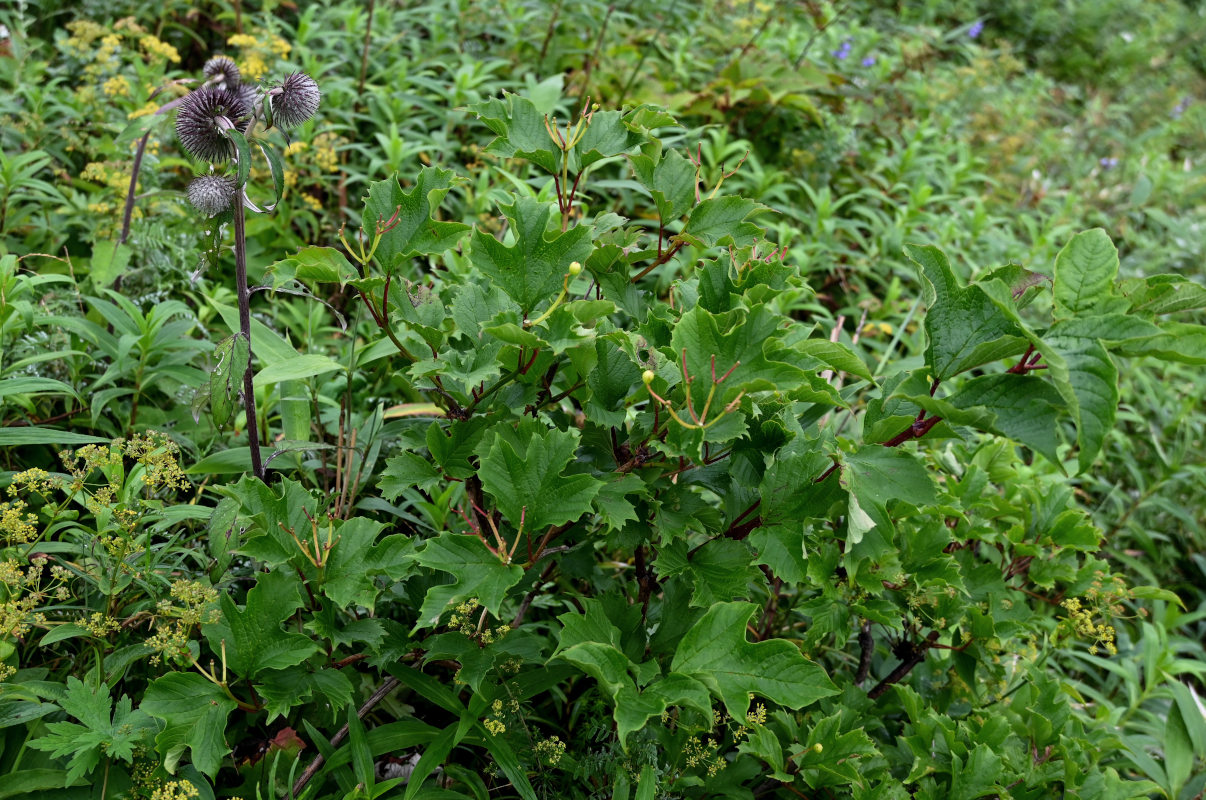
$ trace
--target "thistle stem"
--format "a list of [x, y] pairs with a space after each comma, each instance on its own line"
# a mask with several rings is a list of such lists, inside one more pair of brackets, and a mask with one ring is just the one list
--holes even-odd
[[244, 387], [243, 391], [253, 475], [263, 480], [265, 473], [261, 457], [252, 367], [253, 357], [251, 346], [250, 315], [250, 294], [248, 286], [245, 241], [245, 219], [243, 201], [241, 190], [233, 205], [233, 224], [237, 299], [239, 312], [240, 334], [246, 338], [248, 347], [248, 365], [244, 373]]

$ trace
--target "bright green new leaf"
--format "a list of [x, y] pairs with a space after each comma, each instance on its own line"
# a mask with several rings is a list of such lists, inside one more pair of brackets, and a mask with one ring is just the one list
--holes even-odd
[[526, 443], [515, 443], [501, 433], [496, 434], [492, 443], [481, 460], [480, 473], [483, 489], [495, 498], [498, 508], [511, 525], [533, 535], [542, 534], [548, 527], [575, 521], [590, 511], [592, 502], [602, 485], [600, 481], [586, 474], [564, 475], [565, 468], [575, 456], [580, 434], [576, 429], [566, 430], [549, 429], [533, 433]]
[[621, 111], [597, 111], [590, 116], [590, 121], [580, 140], [573, 149], [577, 170], [582, 170], [603, 159], [625, 153], [640, 143], [644, 137], [639, 133], [626, 125]]
[[746, 638], [746, 627], [759, 607], [751, 602], [717, 603], [682, 637], [672, 663], [672, 670], [699, 680], [723, 701], [729, 716], [743, 720], [749, 707], [751, 694], [757, 694], [783, 706], [798, 710], [824, 697], [836, 695], [839, 691], [822, 668], [806, 659], [795, 645], [781, 639], [751, 644]]
[[356, 270], [341, 252], [333, 248], [327, 247], [310, 246], [301, 248], [293, 255], [272, 264], [265, 271], [264, 277], [275, 290], [293, 281], [312, 281], [320, 283], [342, 283], [360, 278]]
[[324, 355], [318, 354], [303, 354], [283, 361], [279, 361], [264, 367], [254, 376], [254, 386], [259, 387], [290, 380], [299, 380], [343, 369], [343, 365]]
[[740, 247], [749, 244], [761, 234], [759, 226], [748, 220], [750, 216], [766, 211], [766, 207], [746, 198], [731, 196], [704, 199], [693, 208], [682, 233], [678, 236], [696, 246], [709, 247], [720, 245], [732, 245]]
[[554, 206], [528, 197], [519, 197], [513, 204], [500, 206], [510, 222], [509, 227], [516, 241], [509, 247], [480, 229], [474, 231], [470, 256], [472, 264], [505, 291], [521, 308], [525, 316], [529, 316], [539, 303], [552, 303], [561, 290], [570, 264], [575, 261], [585, 262], [591, 251], [591, 230], [589, 226], [579, 226], [564, 232], [548, 232], [548, 224]]
[[[672, 355], [669, 359], [681, 382], [682, 351], [686, 351], [687, 372], [692, 379], [691, 398], [695, 414], [702, 415], [706, 398], [713, 384], [713, 368], [716, 380], [722, 379], [704, 422], [713, 418], [741, 391], [784, 390], [797, 389], [806, 383], [808, 373], [796, 365], [771, 358], [766, 353], [773, 350], [774, 341], [778, 334], [780, 320], [764, 304], [747, 311], [741, 310], [715, 315], [698, 306], [683, 314], [674, 328], [671, 339]], [[690, 419], [685, 407], [679, 416]], [[834, 394], [834, 405], [841, 405], [841, 400]], [[809, 398], [815, 402], [828, 398]]]
[[1060, 251], [1055, 262], [1053, 293], [1057, 319], [1111, 310], [1102, 306], [1113, 297], [1114, 282], [1120, 265], [1118, 253], [1108, 234], [1100, 227], [1076, 234]]
[[643, 153], [633, 156], [630, 160], [635, 176], [651, 193], [663, 223], [679, 219], [694, 206], [697, 186], [695, 167], [689, 160], [676, 151], [661, 152], [660, 146], [645, 147]]
[[482, 606], [497, 614], [508, 589], [518, 583], [523, 577], [523, 569], [516, 565], [505, 564], [475, 536], [446, 533], [428, 540], [422, 551], [410, 557], [421, 566], [450, 573], [456, 579], [451, 583], [432, 586], [428, 590], [413, 630], [435, 626], [446, 606], [475, 597]]
[[506, 157], [522, 158], [530, 161], [551, 174], [559, 171], [561, 155], [546, 126], [544, 117], [530, 100], [505, 92], [502, 99], [494, 98], [469, 106], [468, 111], [472, 113], [498, 136], [487, 149]]
[[371, 183], [365, 203], [362, 221], [366, 236], [370, 241], [375, 235], [375, 226], [393, 221], [381, 236], [376, 255], [378, 261], [390, 270], [404, 260], [416, 255], [438, 254], [455, 246], [469, 227], [462, 223], [435, 220], [433, 216], [441, 201], [454, 184], [455, 176], [453, 171], [425, 166], [419, 173], [410, 192], [404, 191], [397, 174], [385, 180]]

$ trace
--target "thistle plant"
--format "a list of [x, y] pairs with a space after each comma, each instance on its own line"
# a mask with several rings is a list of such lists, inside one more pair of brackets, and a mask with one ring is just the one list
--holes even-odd
[[[186, 192], [190, 203], [200, 213], [213, 219], [213, 252], [221, 242], [223, 224], [232, 221], [239, 331], [216, 348], [220, 360], [208, 385], [198, 395], [199, 403], [209, 402], [215, 423], [222, 426], [233, 413], [233, 395], [241, 393], [245, 404], [252, 471], [260, 479], [265, 473], [254, 393], [250, 328], [250, 289], [247, 279], [245, 209], [271, 211], [284, 189], [283, 158], [270, 141], [252, 136], [261, 121], [266, 129], [296, 127], [313, 117], [322, 98], [316, 81], [305, 73], [293, 72], [269, 90], [242, 83], [239, 71], [232, 59], [218, 55], [205, 62], [206, 84], [182, 99], [176, 121], [176, 133], [183, 148], [195, 159], [209, 164], [207, 172], [193, 179]], [[248, 200], [247, 187], [253, 142], [265, 156], [272, 174], [276, 197], [265, 210]]]

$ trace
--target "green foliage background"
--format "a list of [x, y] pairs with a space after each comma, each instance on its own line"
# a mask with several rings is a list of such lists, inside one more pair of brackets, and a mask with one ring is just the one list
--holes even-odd
[[[1202, 408], [1206, 234], [1206, 10], [1191, 1], [605, 3], [597, 0], [158, 4], [41, 0], [0, 12], [0, 798], [736, 797], [1197, 798], [1206, 790], [1206, 475]], [[253, 293], [250, 343], [240, 337], [230, 227], [198, 216], [183, 197], [188, 178], [207, 169], [179, 149], [166, 105], [195, 86], [205, 59], [223, 51], [265, 86], [298, 69], [318, 79], [324, 98], [317, 119], [287, 134], [260, 129], [247, 174], [251, 211], [245, 241]], [[266, 478], [252, 474], [241, 372], [251, 364]], [[127, 234], [122, 219], [139, 137], [147, 132]]]

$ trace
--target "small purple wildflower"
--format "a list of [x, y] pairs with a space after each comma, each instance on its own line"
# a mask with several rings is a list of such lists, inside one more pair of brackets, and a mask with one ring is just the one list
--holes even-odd
[[861, 62], [862, 67], [870, 67], [875, 65], [876, 61], [876, 57], [872, 55], [865, 57]]
[[831, 52], [835, 59], [840, 60], [845, 60], [850, 54], [852, 47], [851, 40], [846, 39], [838, 49]]
[[1187, 109], [1191, 99], [1186, 95], [1173, 109], [1171, 115], [1173, 119], [1179, 119]]
[[983, 32], [984, 26], [984, 22], [979, 20], [971, 25], [967, 32], [967, 36], [971, 39], [976, 39]]
[[1099, 160], [1099, 164], [1106, 169], [1111, 169], [1117, 166], [1120, 161], [1115, 157], [1104, 157]]

